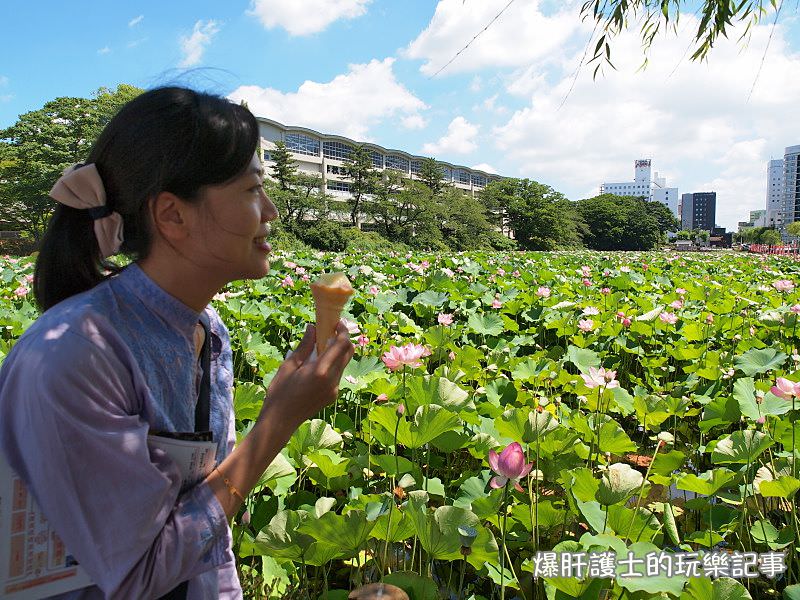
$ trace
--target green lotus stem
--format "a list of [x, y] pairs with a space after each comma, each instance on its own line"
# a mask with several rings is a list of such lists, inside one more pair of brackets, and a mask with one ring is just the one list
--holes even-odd
[[461, 565], [458, 591], [457, 600], [461, 600], [463, 592], [463, 585], [466, 567], [467, 559], [465, 555]]
[[644, 486], [647, 482], [656, 456], [661, 446], [661, 442], [659, 441], [656, 446], [652, 459], [648, 467], [645, 475], [638, 491], [636, 504], [624, 539], [626, 543], [629, 541], [631, 531], [635, 517], [638, 513], [642, 497], [642, 493]]
[[[506, 534], [507, 512], [506, 502], [508, 485], [509, 485], [509, 481], [507, 481], [503, 488], [503, 495], [501, 503], [501, 507], [503, 512], [503, 518], [501, 531], [502, 537], [502, 542], [503, 550], [505, 551], [506, 543]], [[505, 596], [504, 574], [505, 568], [505, 552], [500, 553], [500, 574], [501, 592], [500, 599], [504, 600]]]

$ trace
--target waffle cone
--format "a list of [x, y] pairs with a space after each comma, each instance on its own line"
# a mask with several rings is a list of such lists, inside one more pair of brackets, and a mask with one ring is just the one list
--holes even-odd
[[315, 303], [316, 317], [316, 342], [317, 356], [321, 355], [327, 344], [329, 339], [335, 336], [335, 329], [341, 317], [342, 310], [354, 291], [345, 275], [340, 273], [322, 275], [318, 280], [311, 284], [311, 288]]

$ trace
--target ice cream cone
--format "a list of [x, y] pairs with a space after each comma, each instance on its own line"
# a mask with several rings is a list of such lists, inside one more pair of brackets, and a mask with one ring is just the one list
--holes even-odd
[[324, 350], [330, 338], [334, 337], [336, 327], [341, 317], [342, 310], [354, 291], [352, 286], [346, 276], [342, 273], [327, 273], [320, 276], [316, 281], [311, 284], [311, 288], [315, 303], [316, 315], [316, 341], [317, 355], [320, 356]]

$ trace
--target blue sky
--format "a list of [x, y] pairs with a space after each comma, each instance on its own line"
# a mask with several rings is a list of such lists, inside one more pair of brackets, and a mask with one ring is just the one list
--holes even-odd
[[[782, 156], [785, 146], [800, 144], [800, 123], [795, 106], [800, 93], [800, 58], [796, 7], [788, 3], [773, 31], [771, 18], [755, 28], [747, 46], [724, 40], [712, 53], [708, 64], [689, 63], [685, 56], [696, 21], [690, 13], [679, 24], [678, 35], [659, 38], [651, 52], [649, 68], [638, 71], [643, 56], [635, 33], [621, 35], [613, 48], [617, 69], [593, 81], [590, 68], [578, 67], [592, 29], [578, 18], [582, 0], [517, 0], [444, 71], [433, 75], [509, 3], [505, 0], [254, 0], [99, 3], [86, 0], [30, 2], [4, 0], [0, 6], [0, 19], [5, 25], [0, 48], [0, 128], [13, 124], [17, 116], [59, 96], [88, 96], [99, 87], [127, 83], [145, 87], [178, 82], [246, 100], [257, 115], [509, 175], [537, 179], [576, 199], [595, 194], [601, 182], [632, 179], [635, 158], [652, 158], [654, 168], [681, 192], [717, 191], [717, 222], [730, 228], [766, 202], [766, 161]], [[762, 57], [766, 57], [754, 88]]]

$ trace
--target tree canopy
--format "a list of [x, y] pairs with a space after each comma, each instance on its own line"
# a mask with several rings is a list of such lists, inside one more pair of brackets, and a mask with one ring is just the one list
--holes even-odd
[[597, 250], [648, 250], [657, 247], [662, 238], [659, 222], [653, 211], [655, 204], [661, 204], [632, 197], [621, 197], [610, 194], [603, 194], [592, 198], [581, 200], [577, 204], [577, 208], [587, 225], [588, 230], [584, 237], [584, 241], [587, 247]]
[[27, 233], [33, 240], [41, 238], [55, 203], [48, 195], [50, 189], [66, 167], [85, 160], [97, 136], [121, 106], [141, 92], [138, 88], [122, 83], [116, 90], [101, 87], [91, 99], [74, 97], [60, 97], [46, 103], [42, 108], [21, 115], [15, 124], [0, 132], [0, 203], [2, 207], [4, 226]]
[[510, 178], [490, 182], [481, 194], [481, 198], [488, 211], [494, 216], [496, 224], [510, 228], [514, 234], [514, 238], [522, 249], [531, 250], [549, 250], [579, 246], [586, 230], [586, 226], [574, 203], [568, 200], [565, 196], [546, 185], [532, 180]]

